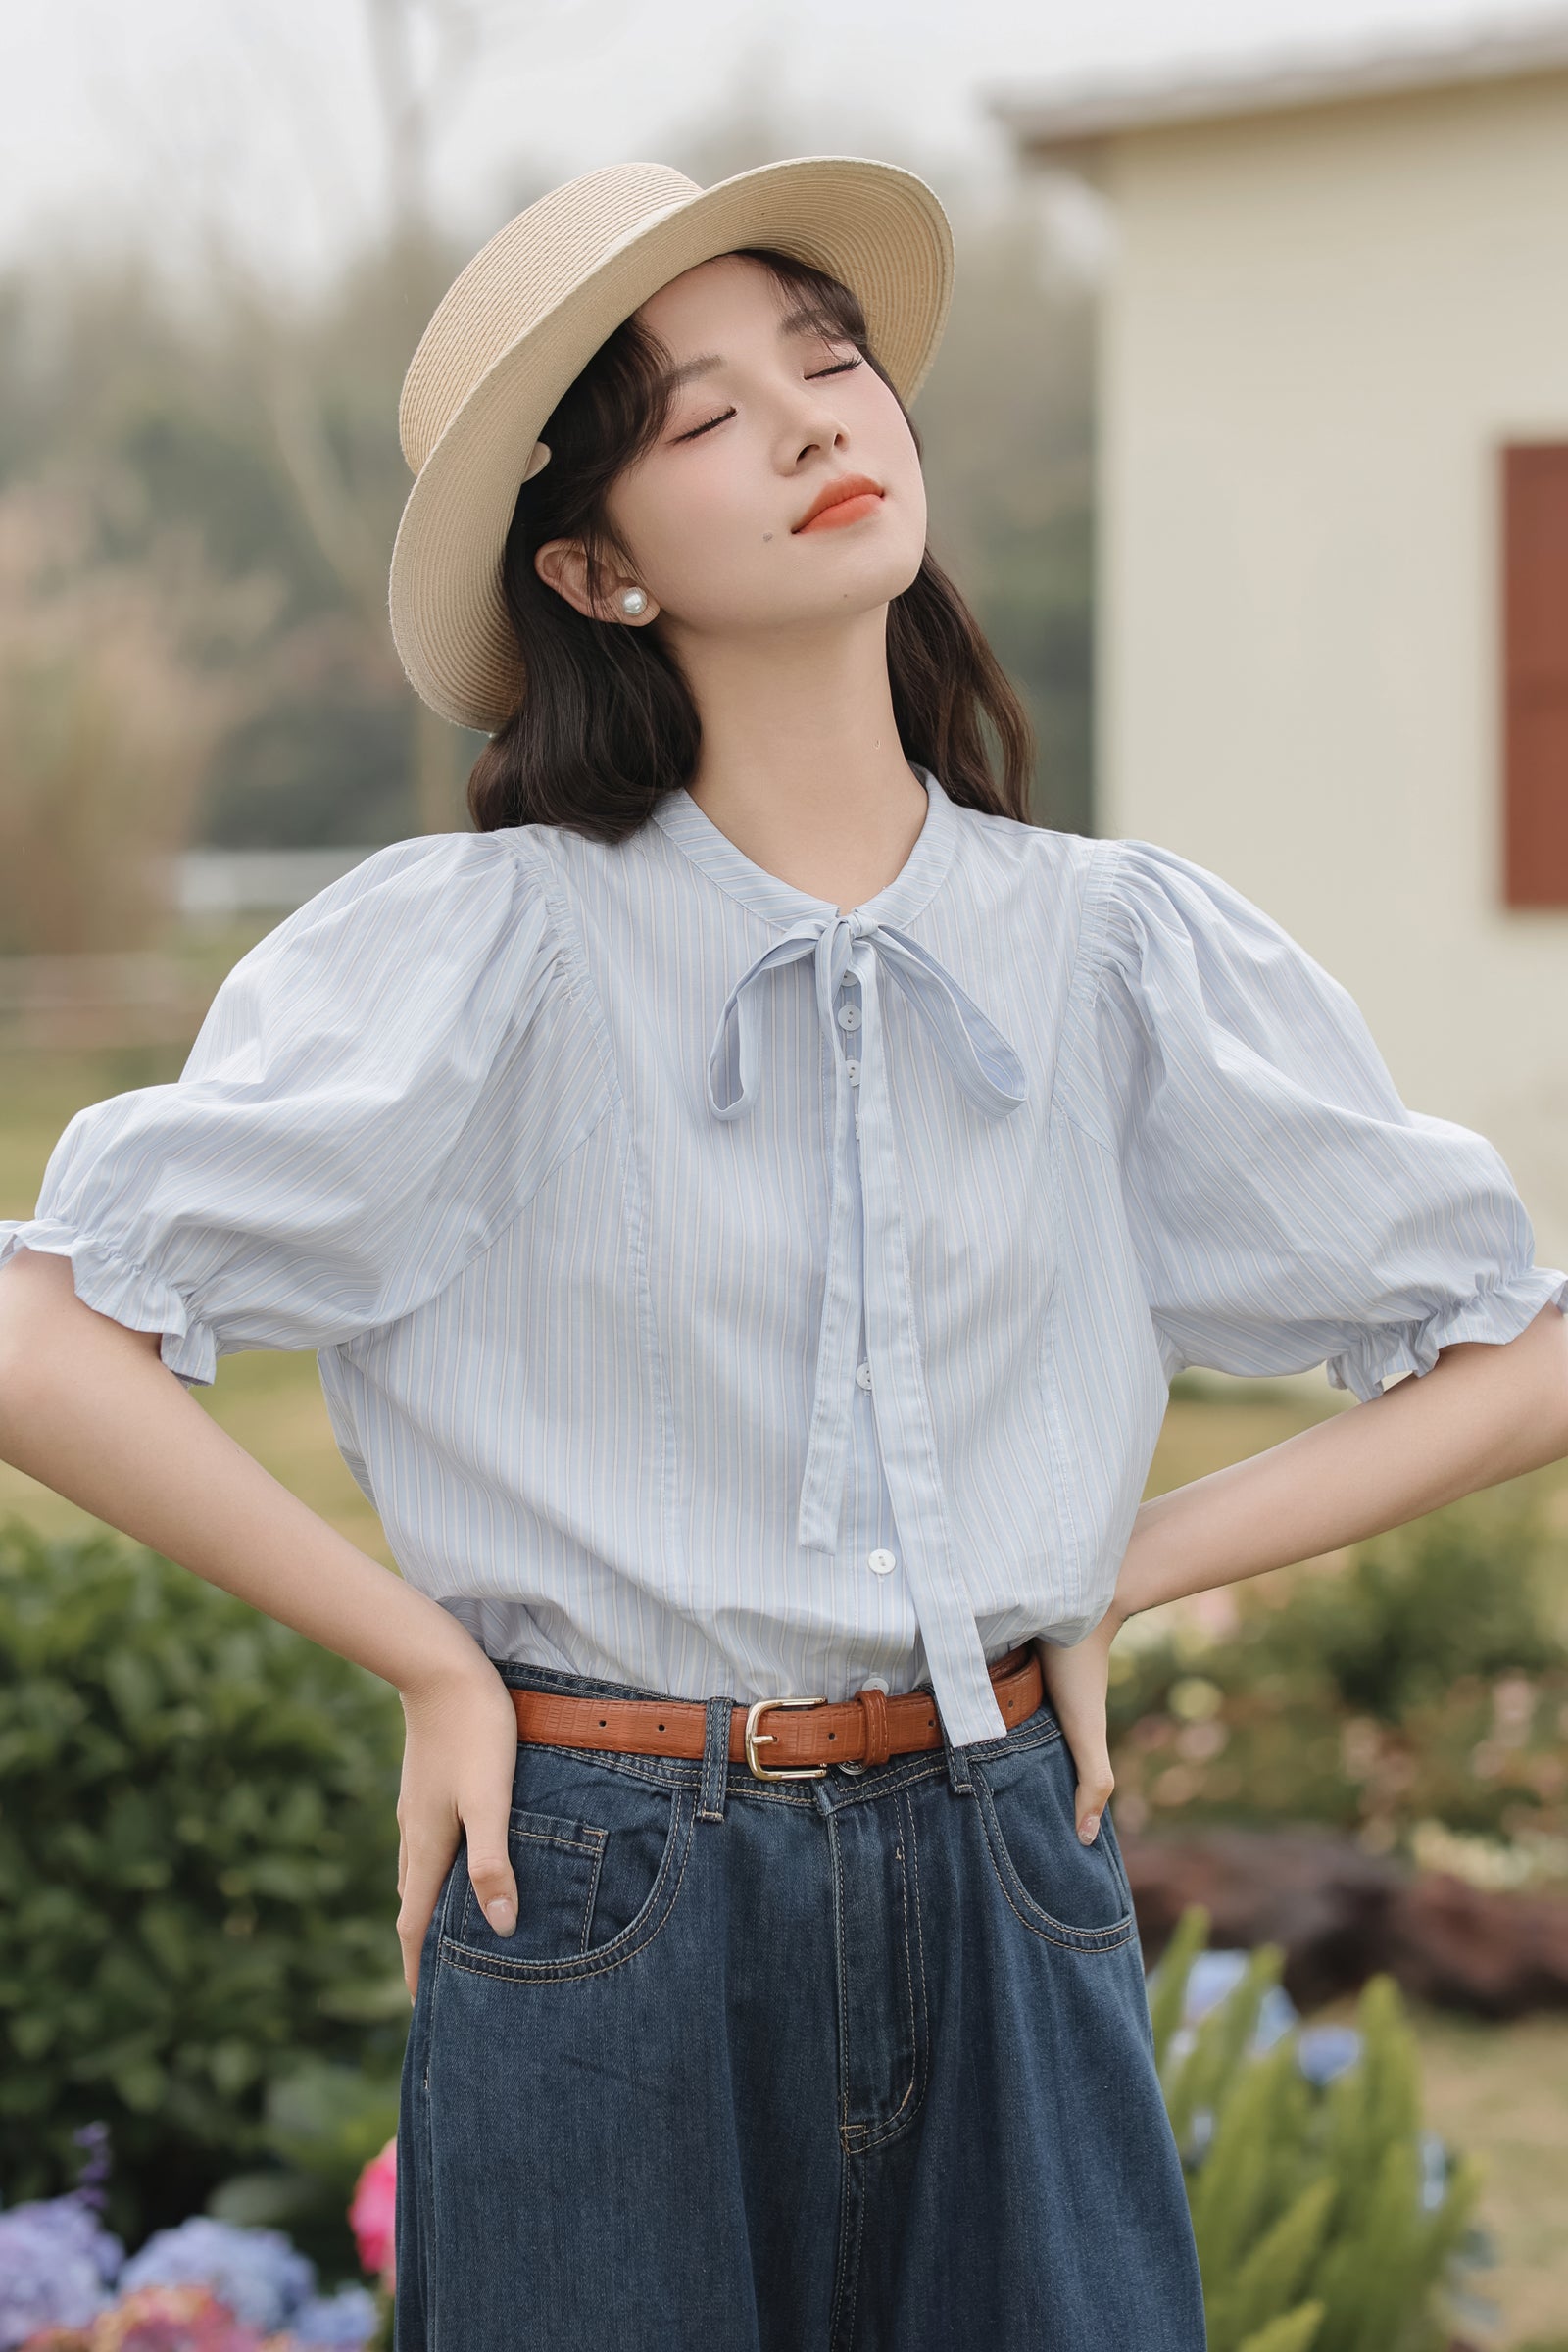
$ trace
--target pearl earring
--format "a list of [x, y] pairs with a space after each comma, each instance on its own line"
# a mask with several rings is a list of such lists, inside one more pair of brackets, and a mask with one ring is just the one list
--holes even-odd
[[621, 592], [619, 601], [622, 612], [629, 617], [640, 615], [647, 608], [649, 600], [646, 592], [641, 586], [633, 586]]

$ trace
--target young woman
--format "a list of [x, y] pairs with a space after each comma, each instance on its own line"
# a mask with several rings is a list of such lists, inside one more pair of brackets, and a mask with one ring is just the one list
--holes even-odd
[[[1027, 821], [1028, 726], [967, 611], [930, 555], [912, 399], [941, 336], [952, 257], [940, 205], [917, 178], [876, 163], [811, 157], [700, 188], [651, 165], [592, 172], [528, 208], [444, 297], [409, 370], [401, 421], [416, 478], [393, 555], [392, 622], [410, 676], [439, 710], [492, 732], [469, 788], [475, 828], [384, 848], [275, 928], [224, 982], [180, 1079], [77, 1113], [0, 1272], [0, 1451], [64, 1495], [391, 1681], [407, 1712], [400, 1930], [414, 2005], [400, 2139], [400, 2352], [567, 2352], [603, 2340], [651, 2352], [953, 2352], [994, 2343], [1200, 2352], [1204, 2330], [1182, 2180], [1153, 2073], [1133, 1908], [1106, 1803], [1105, 1652], [1131, 1612], [1346, 1544], [1568, 1450], [1568, 1281], [1541, 1268], [1505, 1167], [1478, 1136], [1404, 1109], [1350, 1001], [1285, 934], [1216, 877], [1148, 844], [1061, 837]], [[267, 1476], [187, 1395], [230, 1348], [317, 1348], [335, 1431], [405, 1572], [390, 1577]], [[1322, 1363], [1364, 1403], [1251, 1461], [1140, 1506], [1170, 1374], [1187, 1363], [1263, 1375]]]

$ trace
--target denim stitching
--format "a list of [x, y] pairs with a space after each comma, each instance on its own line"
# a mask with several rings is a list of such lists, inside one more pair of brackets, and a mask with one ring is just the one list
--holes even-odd
[[850, 2032], [850, 2012], [848, 1996], [843, 1857], [837, 1825], [829, 1815], [828, 1825], [835, 1878], [835, 1938], [837, 1950], [839, 1985], [841, 2072], [839, 2117], [840, 2140], [846, 2140], [849, 2130], [851, 2064]]
[[[1059, 1921], [1037, 1904], [1022, 1884], [1006, 1850], [989, 1785], [979, 1778], [982, 1819], [993, 1868], [1005, 1900], [1024, 1926], [1042, 1939], [1094, 1957], [1120, 1948], [1131, 1940], [1137, 1929], [1134, 1912], [1102, 1929], [1079, 1929]], [[1037, 1917], [1031, 1918], [1018, 1908], [1006, 1872], [1017, 1882], [1017, 1891]]]
[[860, 2264], [860, 2240], [863, 2228], [863, 2193], [858, 2211], [850, 2175], [852, 2153], [841, 2135], [840, 2144], [841, 2183], [839, 2240], [833, 2309], [830, 2324], [830, 2352], [852, 2346]]
[[608, 1833], [597, 1845], [593, 1867], [591, 1872], [578, 1956], [586, 1956], [591, 1947], [590, 1940], [593, 1917], [605, 1855], [608, 1849]]
[[[679, 1873], [662, 1917], [643, 1941], [591, 1969], [555, 1965], [536, 1962], [483, 1959], [453, 1941], [443, 1937], [443, 1955], [451, 1965], [467, 1972], [517, 1984], [538, 1984], [584, 1981], [599, 1974], [610, 1973], [652, 1945], [673, 1915], [685, 1874], [694, 1834], [695, 1815], [687, 1817]], [[679, 1797], [660, 1875], [638, 1918], [658, 1909], [658, 1900], [663, 1882], [667, 1877], [674, 1848], [680, 1841]], [[629, 1936], [637, 1923], [633, 1920], [621, 1934]]]
[[[592, 1840], [562, 1837], [517, 1826], [516, 1816], [524, 1808], [513, 1808], [513, 1819], [509, 1829], [509, 1836], [531, 1838], [538, 1842], [586, 1853], [594, 1857], [595, 1866], [591, 1877], [588, 1909], [584, 1915], [583, 1934], [586, 1940], [588, 1920], [608, 1834], [601, 1831]], [[466, 1875], [463, 1913], [459, 1936], [466, 1936], [470, 1931], [476, 1898], [470, 1878]]]
[[[904, 1932], [911, 2043], [910, 2055], [911, 2073], [906, 2088], [893, 2114], [874, 2124], [846, 2124], [846, 2133], [854, 2137], [860, 2151], [884, 2145], [909, 2128], [918, 2112], [922, 2097], [916, 2095], [920, 2078], [919, 2034], [915, 2007], [914, 1979], [908, 1933], [909, 1886], [910, 1870], [906, 1865], [904, 1897]], [[912, 1844], [912, 1810], [905, 1801], [901, 1806], [904, 1826], [901, 1834]]]
[[920, 1975], [919, 2054], [922, 2076], [922, 2101], [924, 2094], [924, 2084], [929, 2073], [929, 2001], [923, 1944], [923, 1927], [918, 1879], [918, 1857], [914, 1806], [906, 1804], [906, 1818], [910, 1843], [911, 1873]]
[[441, 1915], [432, 1956], [432, 1980], [428, 1989], [422, 2072], [423, 2095], [418, 2102], [424, 2145], [425, 2177], [430, 2191], [422, 2230], [426, 2326], [428, 2332], [428, 2352], [441, 2352], [438, 2341], [440, 2298], [437, 2287], [437, 2263], [439, 2248], [436, 2222], [435, 2168], [429, 2074], [435, 2028], [435, 2011], [441, 1984], [441, 1958], [447, 1916], [451, 1907], [452, 1878], [450, 1873], [438, 1902]]

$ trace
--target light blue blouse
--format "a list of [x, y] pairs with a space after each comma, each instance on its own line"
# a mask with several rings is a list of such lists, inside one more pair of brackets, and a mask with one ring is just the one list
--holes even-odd
[[336, 1438], [409, 1580], [448, 1607], [491, 1652], [689, 1696], [849, 1695], [873, 1676], [897, 1692], [927, 1679], [956, 1741], [1003, 1732], [985, 1662], [1030, 1635], [1074, 1642], [1107, 1606], [1175, 1371], [1193, 1364], [1262, 1376], [1319, 1364], [1363, 1399], [1457, 1340], [1506, 1341], [1568, 1290], [1563, 1274], [1533, 1267], [1533, 1233], [1501, 1159], [1478, 1135], [1404, 1109], [1351, 999], [1267, 917], [1210, 873], [1147, 843], [1073, 838], [966, 808], [924, 768], [924, 827], [894, 882], [848, 915], [758, 868], [680, 789], [618, 847], [543, 826], [416, 837], [379, 850], [282, 922], [231, 969], [176, 1083], [130, 1091], [78, 1111], [50, 1157], [34, 1220], [0, 1226], [0, 1242], [70, 1255], [79, 1295], [129, 1327], [161, 1331], [163, 1361], [196, 1385], [232, 1349], [315, 1348]]

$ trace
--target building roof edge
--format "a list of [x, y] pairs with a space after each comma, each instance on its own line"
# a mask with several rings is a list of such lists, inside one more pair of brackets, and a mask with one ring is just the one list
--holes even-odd
[[1248, 53], [1231, 64], [1177, 62], [1153, 72], [1106, 75], [1025, 90], [1009, 87], [981, 93], [982, 102], [1023, 154], [1045, 158], [1054, 149], [1072, 150], [1139, 130], [1513, 78], [1568, 68], [1568, 8], [1532, 19], [1453, 35], [1330, 49], [1323, 46]]

